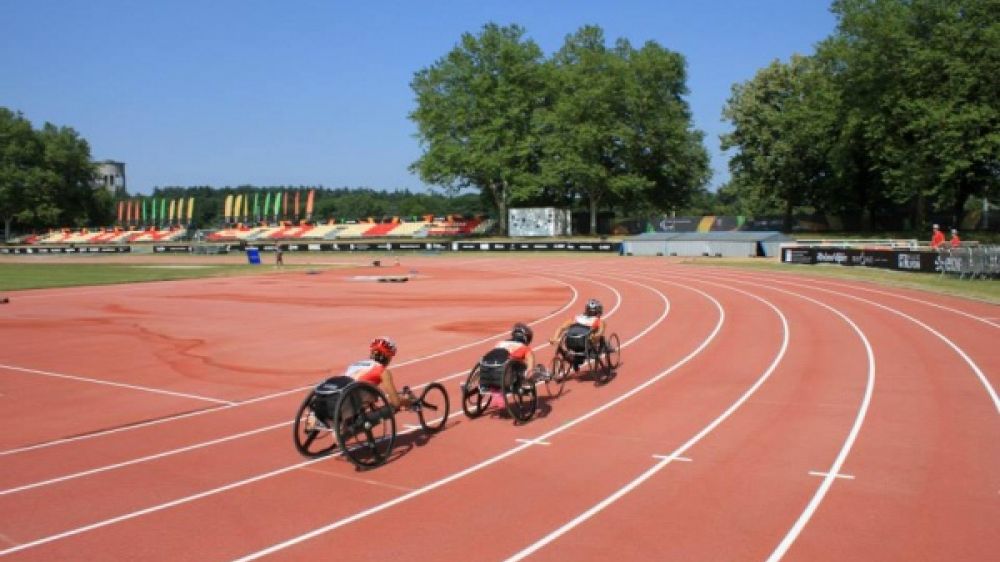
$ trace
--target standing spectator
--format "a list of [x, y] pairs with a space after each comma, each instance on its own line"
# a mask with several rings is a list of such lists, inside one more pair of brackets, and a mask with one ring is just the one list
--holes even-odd
[[931, 246], [933, 249], [937, 249], [944, 244], [945, 240], [944, 235], [940, 228], [938, 224], [933, 224], [933, 232], [931, 242]]
[[276, 263], [275, 261], [276, 266], [283, 266], [283, 251], [280, 244], [275, 244], [275, 255]]
[[958, 248], [961, 243], [957, 229], [951, 229], [951, 235], [950, 244], [952, 248]]

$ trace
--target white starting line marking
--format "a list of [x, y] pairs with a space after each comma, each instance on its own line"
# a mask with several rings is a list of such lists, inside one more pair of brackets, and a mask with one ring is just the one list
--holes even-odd
[[405, 424], [404, 427], [409, 430], [415, 430], [420, 429], [420, 426], [419, 426], [412, 424]]
[[519, 438], [514, 441], [530, 445], [542, 445], [547, 446], [552, 444], [546, 441], [537, 440], [521, 439]]
[[[827, 477], [831, 473], [816, 471], [810, 471], [808, 474], [812, 476]], [[840, 474], [832, 474], [833, 478], [838, 478], [852, 480], [856, 478], [852, 475]]]
[[692, 462], [692, 459], [685, 457], [673, 455], [652, 455], [654, 458], [662, 460], [675, 461], [688, 462]]

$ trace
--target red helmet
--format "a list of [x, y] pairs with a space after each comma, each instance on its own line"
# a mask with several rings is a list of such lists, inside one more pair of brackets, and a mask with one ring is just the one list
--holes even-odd
[[395, 355], [397, 351], [397, 347], [393, 341], [386, 337], [377, 337], [370, 343], [370, 357], [386, 366]]

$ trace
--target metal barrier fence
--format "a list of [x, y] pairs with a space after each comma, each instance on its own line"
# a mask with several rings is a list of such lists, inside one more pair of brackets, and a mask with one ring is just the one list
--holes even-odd
[[976, 246], [953, 248], [939, 248], [938, 264], [942, 275], [949, 274], [957, 276], [962, 279], [969, 278], [996, 279], [1000, 278], [1000, 246], [993, 246], [980, 245]]

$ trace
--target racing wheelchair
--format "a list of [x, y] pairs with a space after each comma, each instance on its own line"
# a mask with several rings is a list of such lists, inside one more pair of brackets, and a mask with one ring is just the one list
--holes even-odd
[[509, 413], [515, 424], [519, 422], [527, 422], [534, 416], [538, 403], [537, 391], [533, 377], [526, 373], [523, 364], [511, 359], [508, 350], [497, 348], [487, 353], [471, 370], [465, 382], [461, 386], [463, 412], [470, 418], [476, 418], [482, 415], [491, 404], [495, 402]]
[[[326, 455], [339, 447], [345, 457], [361, 470], [377, 467], [388, 459], [396, 439], [396, 411], [380, 389], [368, 383], [348, 379], [347, 381], [325, 381], [309, 392], [297, 411], [293, 426], [295, 448], [305, 457], [316, 458]], [[448, 418], [450, 402], [444, 386], [434, 381], [426, 386], [418, 397], [406, 386], [400, 393], [411, 400], [409, 409], [417, 414], [420, 426], [426, 432], [435, 433], [443, 427]]]
[[614, 377], [620, 364], [620, 339], [616, 332], [602, 336], [596, 346], [591, 340], [589, 327], [573, 324], [563, 335], [557, 346], [546, 381], [549, 394], [558, 395], [565, 381], [585, 363], [590, 363], [595, 380], [598, 385], [606, 384]]

